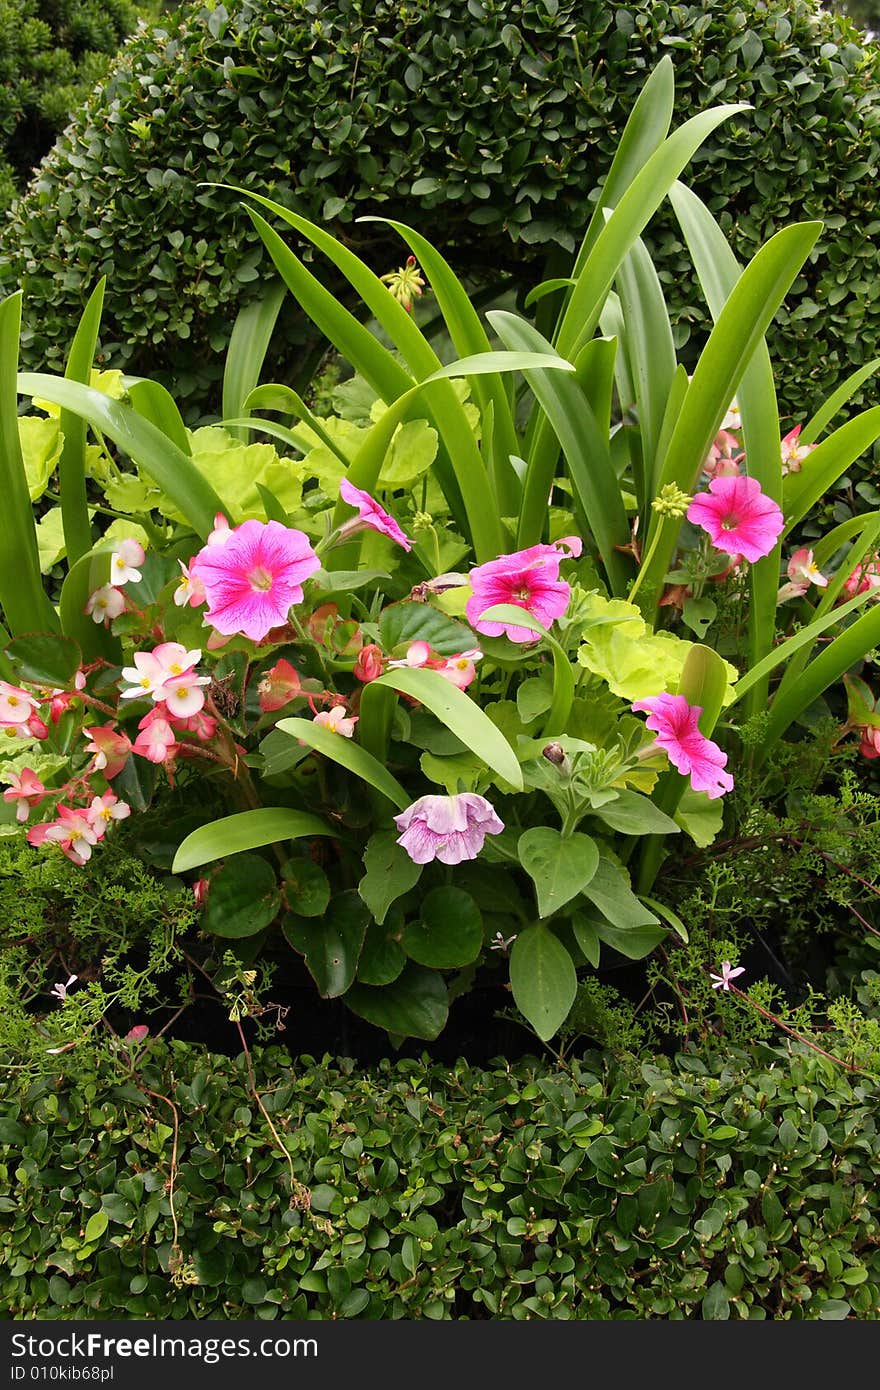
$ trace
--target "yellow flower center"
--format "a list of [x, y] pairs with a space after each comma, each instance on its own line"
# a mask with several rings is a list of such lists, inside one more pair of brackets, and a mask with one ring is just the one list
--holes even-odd
[[167, 669], [171, 675], [178, 676], [182, 674], [184, 668], [178, 663], [172, 663]]
[[140, 682], [140, 686], [144, 689], [148, 689], [150, 686], [150, 679], [147, 677], [143, 677]]
[[268, 592], [272, 587], [273, 579], [271, 574], [262, 566], [258, 566], [250, 572], [247, 577], [252, 589], [257, 592]]

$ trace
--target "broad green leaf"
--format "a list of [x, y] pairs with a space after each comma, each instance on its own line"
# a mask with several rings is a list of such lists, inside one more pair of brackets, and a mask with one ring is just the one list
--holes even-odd
[[282, 871], [284, 883], [284, 898], [287, 905], [298, 917], [313, 917], [322, 916], [326, 910], [331, 896], [330, 881], [321, 866], [305, 856], [291, 857], [287, 859]]
[[378, 925], [384, 923], [389, 908], [395, 901], [413, 888], [421, 876], [422, 866], [414, 863], [406, 852], [397, 842], [398, 833], [395, 829], [375, 832], [369, 839], [363, 855], [365, 874], [358, 886], [358, 891]]
[[[219, 489], [224, 499], [226, 515], [233, 525], [250, 518], [263, 520], [266, 516], [265, 504], [259, 490], [260, 485], [269, 489], [287, 513], [293, 512], [300, 507], [305, 470], [301, 461], [280, 457], [272, 444], [264, 443], [247, 444], [233, 437], [228, 431], [217, 426], [207, 426], [196, 430], [189, 436], [192, 466], [204, 480]], [[161, 497], [154, 505], [172, 520], [185, 519], [182, 511], [170, 497]]]
[[517, 851], [520, 862], [535, 884], [539, 913], [542, 918], [549, 916], [584, 891], [596, 872], [599, 862], [599, 848], [590, 836], [577, 832], [565, 837], [557, 829], [538, 825], [527, 830], [519, 837]]
[[203, 539], [213, 530], [215, 513], [226, 511], [225, 504], [186, 456], [153, 424], [140, 416], [130, 407], [82, 384], [38, 373], [20, 373], [17, 387], [23, 394], [43, 397], [80, 416], [115, 443], [136, 462], [174, 503], [188, 522]]
[[571, 711], [575, 688], [574, 669], [565, 651], [552, 634], [528, 612], [513, 604], [500, 604], [490, 607], [481, 614], [480, 621], [502, 622], [530, 630], [545, 640], [551, 651], [553, 659], [553, 676], [552, 697], [544, 726], [544, 734], [561, 735], [566, 729]]
[[657, 924], [658, 920], [633, 891], [627, 871], [606, 853], [602, 851], [595, 873], [582, 892], [591, 901], [607, 921], [622, 931], [630, 931], [640, 927]]
[[44, 512], [36, 527], [40, 569], [45, 576], [66, 555], [61, 511], [60, 507], [53, 507]]
[[[228, 345], [224, 369], [222, 397], [222, 412], [224, 417], [233, 417], [248, 414], [247, 400], [256, 386], [286, 292], [286, 286], [278, 280], [267, 286], [260, 297], [243, 306], [238, 313]], [[246, 442], [249, 436], [246, 430], [236, 431], [239, 438]]]
[[449, 1006], [447, 990], [442, 977], [435, 971], [410, 963], [392, 984], [378, 988], [355, 983], [346, 994], [345, 1002], [355, 1014], [401, 1038], [412, 1037], [430, 1041], [439, 1036], [447, 1021]]
[[41, 416], [23, 416], [18, 419], [19, 439], [29, 495], [32, 502], [43, 496], [62, 453], [63, 441], [58, 420]]
[[76, 642], [59, 634], [27, 634], [14, 639], [5, 648], [5, 654], [14, 664], [20, 680], [43, 686], [66, 689], [71, 685], [73, 678], [81, 663], [82, 655]]
[[474, 702], [442, 676], [430, 669], [402, 669], [389, 671], [365, 687], [361, 702], [361, 720], [365, 720], [372, 704], [390, 689], [404, 694], [424, 705], [492, 770], [519, 791], [523, 788], [522, 773], [516, 755], [507, 740]]
[[482, 917], [474, 899], [460, 888], [446, 886], [433, 889], [422, 902], [420, 920], [410, 923], [404, 928], [401, 943], [406, 954], [418, 963], [436, 969], [450, 969], [462, 967], [477, 959], [483, 944]]
[[429, 604], [405, 600], [383, 608], [379, 621], [380, 640], [384, 650], [391, 653], [404, 648], [417, 641], [425, 641], [439, 655], [450, 657], [477, 646], [478, 640], [470, 628], [448, 617]]
[[[74, 411], [62, 407], [59, 422], [63, 443], [59, 466], [59, 486], [65, 541], [69, 563], [73, 563], [90, 549], [92, 544], [85, 480], [86, 438], [86, 422]], [[66, 379], [86, 385], [90, 383], [103, 305], [106, 279], [102, 278], [89, 298], [74, 336], [65, 371]]]
[[615, 799], [594, 810], [592, 814], [616, 831], [630, 835], [663, 834], [679, 833], [679, 826], [647, 797], [631, 790], [625, 790], [618, 793]]
[[622, 929], [602, 919], [594, 918], [593, 923], [601, 941], [629, 959], [639, 960], [650, 954], [667, 935], [667, 929], [662, 926], [643, 925]]
[[353, 983], [369, 919], [368, 909], [355, 892], [348, 891], [334, 897], [326, 914], [320, 921], [298, 917], [292, 913], [286, 916], [283, 923], [283, 933], [292, 947], [305, 956], [306, 964], [323, 998], [336, 998], [345, 993]]
[[[334, 419], [327, 421], [313, 415], [297, 393], [287, 386], [279, 383], [267, 383], [253, 389], [244, 400], [242, 410], [248, 414], [256, 408], [281, 411], [302, 421], [321, 443], [333, 453], [347, 469], [350, 459], [340, 445], [331, 426], [338, 426], [339, 422]], [[297, 448], [302, 449], [299, 432], [283, 430], [280, 436]], [[274, 422], [254, 420], [254, 426], [271, 433], [270, 427]], [[225, 424], [240, 426], [243, 422], [237, 419], [221, 422]]]
[[202, 919], [204, 928], [217, 936], [230, 939], [238, 939], [253, 936], [271, 924], [279, 911], [281, 900], [275, 872], [267, 861], [256, 855], [242, 854], [221, 868], [211, 879], [209, 895]]
[[179, 873], [237, 853], [293, 839], [335, 835], [335, 831], [318, 818], [307, 813], [285, 808], [261, 808], [227, 816], [201, 827], [186, 837], [179, 847], [172, 866], [173, 873]]
[[0, 601], [6, 626], [15, 634], [29, 631], [58, 630], [58, 619], [43, 589], [34, 518], [22, 459], [19, 433], [16, 377], [21, 319], [21, 292], [9, 295], [0, 304], [0, 494], [3, 500], [4, 533], [0, 553]]
[[412, 487], [429, 470], [437, 455], [438, 443], [437, 432], [423, 420], [412, 420], [401, 425], [393, 437], [391, 447], [380, 472], [379, 483], [383, 489], [392, 490]]
[[711, 799], [705, 792], [696, 791], [687, 786], [674, 813], [677, 824], [685, 831], [698, 847], [705, 848], [712, 844], [722, 827], [724, 810], [722, 798]]
[[400, 811], [411, 804], [412, 798], [381, 762], [359, 744], [311, 720], [291, 718], [279, 721], [275, 728], [306, 743], [311, 747], [349, 770], [387, 797]]
[[693, 644], [688, 652], [681, 673], [677, 693], [685, 697], [689, 704], [699, 706], [702, 712], [699, 718], [698, 725], [701, 733], [708, 737], [714, 729], [723, 707], [730, 702], [729, 685], [731, 667], [712, 649], [700, 644]]
[[548, 927], [537, 923], [527, 927], [517, 935], [510, 953], [510, 978], [515, 1004], [542, 1041], [547, 1041], [556, 1033], [571, 1009], [577, 989], [576, 971], [568, 951]]
[[395, 936], [390, 929], [373, 921], [368, 927], [357, 969], [357, 979], [359, 983], [369, 986], [387, 986], [399, 977], [407, 963], [407, 958]]
[[571, 919], [571, 926], [576, 942], [586, 959], [595, 969], [599, 966], [601, 943], [592, 921], [582, 914], [574, 913]]
[[91, 1215], [85, 1225], [84, 1238], [85, 1242], [90, 1242], [98, 1240], [106, 1232], [109, 1222], [109, 1218], [105, 1210], [100, 1210]]

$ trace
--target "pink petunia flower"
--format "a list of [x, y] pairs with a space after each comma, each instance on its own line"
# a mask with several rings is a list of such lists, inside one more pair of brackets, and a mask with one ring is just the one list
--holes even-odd
[[468, 622], [479, 632], [488, 636], [498, 636], [505, 632], [511, 641], [523, 643], [537, 641], [537, 635], [530, 629], [494, 621], [480, 622], [480, 615], [497, 604], [511, 604], [528, 612], [546, 628], [565, 612], [570, 598], [570, 585], [558, 579], [561, 559], [581, 555], [582, 544], [579, 538], [570, 537], [550, 545], [539, 544], [525, 550], [505, 555], [472, 570], [468, 578], [474, 593], [465, 606]]
[[130, 538], [121, 540], [117, 549], [111, 553], [110, 573], [112, 586], [123, 586], [130, 582], [139, 583], [142, 578], [141, 572], [137, 567], [143, 563], [145, 558], [145, 552], [141, 544], [136, 539]]
[[109, 625], [110, 620], [120, 616], [125, 609], [125, 597], [121, 590], [108, 584], [99, 588], [90, 594], [84, 611], [96, 624], [105, 623]]
[[394, 518], [381, 507], [377, 501], [366, 492], [357, 488], [347, 479], [342, 479], [339, 489], [340, 496], [344, 501], [358, 510], [359, 517], [343, 524], [339, 531], [340, 538], [346, 538], [361, 529], [368, 528], [388, 537], [404, 548], [408, 553], [412, 548], [412, 544]]
[[715, 478], [709, 485], [709, 491], [696, 494], [688, 509], [686, 518], [706, 531], [715, 547], [725, 553], [741, 555], [752, 563], [770, 553], [784, 527], [784, 518], [778, 505], [763, 493], [757, 480], [751, 477], [737, 476]]
[[714, 800], [733, 788], [734, 783], [731, 775], [723, 771], [728, 756], [713, 742], [700, 732], [698, 722], [703, 708], [690, 705], [684, 697], [663, 692], [657, 696], [634, 702], [631, 707], [635, 711], [646, 711], [650, 714], [646, 722], [647, 728], [657, 734], [656, 745], [665, 751], [674, 767], [683, 775], [689, 775], [692, 789], [704, 792]]
[[100, 796], [94, 796], [85, 814], [86, 818], [100, 840], [103, 837], [109, 825], [114, 821], [121, 820], [129, 817], [131, 813], [131, 808], [126, 802], [122, 801], [112, 792], [107, 792]]
[[710, 971], [710, 978], [713, 982], [712, 989], [722, 989], [729, 993], [731, 981], [745, 973], [745, 967], [740, 967], [732, 968], [730, 961], [723, 961], [721, 968], [721, 974], [715, 974]]
[[286, 623], [290, 607], [303, 599], [302, 583], [321, 566], [304, 532], [271, 521], [264, 523], [250, 519], [237, 528], [223, 545], [206, 545], [191, 562], [190, 571], [203, 583], [208, 600], [207, 620], [223, 635], [240, 634], [259, 642], [274, 628]]
[[803, 462], [816, 447], [815, 444], [798, 445], [798, 440], [802, 427], [799, 423], [781, 439], [781, 459], [783, 476], [784, 474], [800, 472]]
[[83, 730], [83, 734], [92, 741], [86, 745], [86, 751], [95, 754], [89, 771], [102, 771], [108, 781], [117, 776], [124, 766], [133, 747], [127, 735], [108, 725]]
[[821, 588], [827, 587], [829, 581], [827, 576], [823, 575], [814, 561], [813, 550], [803, 547], [793, 553], [787, 565], [788, 582], [780, 587], [777, 596], [777, 603], [783, 602], [790, 598], [803, 596], [808, 590], [811, 583]]
[[346, 717], [345, 705], [335, 705], [331, 709], [317, 713], [314, 718], [314, 722], [328, 729], [332, 732], [347, 738], [353, 737], [355, 725], [358, 721], [358, 716]]
[[397, 828], [402, 832], [397, 841], [416, 864], [424, 864], [436, 859], [445, 864], [453, 865], [476, 858], [482, 849], [486, 835], [502, 833], [504, 825], [489, 802], [477, 793], [462, 793], [455, 795], [425, 795], [394, 818]]
[[10, 786], [3, 793], [3, 800], [9, 803], [16, 803], [16, 819], [21, 823], [27, 821], [31, 808], [36, 807], [48, 794], [45, 787], [32, 769], [25, 767], [20, 774], [9, 773]]

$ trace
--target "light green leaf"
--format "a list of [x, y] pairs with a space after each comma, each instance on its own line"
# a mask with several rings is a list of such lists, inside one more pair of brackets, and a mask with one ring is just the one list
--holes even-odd
[[684, 792], [674, 814], [675, 821], [690, 837], [698, 847], [705, 848], [712, 844], [723, 826], [723, 803], [721, 798], [712, 799], [704, 792], [699, 792], [688, 786]]
[[555, 828], [539, 826], [525, 831], [519, 838], [517, 852], [523, 868], [534, 881], [540, 917], [547, 917], [585, 890], [596, 872], [599, 862], [599, 850], [596, 842], [587, 835], [577, 832], [564, 838]]
[[347, 769], [379, 791], [403, 811], [414, 799], [388, 771], [386, 767], [362, 747], [353, 741], [311, 720], [290, 718], [279, 721], [275, 728], [302, 741]]
[[632, 890], [628, 873], [618, 862], [605, 852], [601, 852], [596, 872], [584, 889], [584, 896], [590, 900], [608, 922], [623, 932], [648, 925], [657, 925], [658, 919]]
[[680, 833], [678, 825], [648, 798], [633, 791], [626, 790], [620, 792], [613, 801], [607, 802], [591, 813], [619, 833], [635, 835]]
[[243, 812], [222, 818], [199, 828], [186, 837], [178, 849], [172, 865], [172, 873], [179, 873], [240, 852], [292, 839], [335, 835], [334, 831], [320, 819], [307, 813], [283, 808], [262, 808]]
[[44, 417], [24, 416], [18, 419], [20, 445], [31, 501], [36, 501], [44, 494], [61, 455], [63, 442], [58, 420]]
[[412, 420], [400, 425], [393, 438], [390, 451], [382, 467], [379, 478], [380, 487], [390, 490], [412, 486], [431, 466], [437, 456], [438, 442], [437, 432], [423, 420]]
[[394, 902], [413, 888], [421, 876], [422, 866], [414, 863], [406, 852], [397, 842], [398, 833], [395, 829], [375, 832], [369, 839], [363, 855], [363, 861], [366, 872], [358, 886], [358, 892], [378, 924], [383, 924], [388, 911]]

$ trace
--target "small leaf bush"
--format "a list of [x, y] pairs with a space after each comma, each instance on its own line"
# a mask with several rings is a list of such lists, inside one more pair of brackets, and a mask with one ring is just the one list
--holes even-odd
[[364, 1073], [351, 1061], [303, 1057], [295, 1067], [278, 1047], [254, 1052], [255, 1079], [266, 1115], [257, 1106], [244, 1057], [229, 1059], [177, 1044], [158, 1044], [127, 1074], [117, 1066], [8, 1083], [0, 1132], [1, 1304], [12, 1319], [267, 1319], [877, 1319], [880, 1306], [880, 1152], [876, 1086], [795, 1049], [620, 1060], [592, 1053], [564, 1068], [530, 1059], [480, 1068], [403, 1059]]
[[[848, 21], [800, 0], [722, 5], [519, 0], [502, 4], [433, 0], [409, 8], [381, 0], [309, 0], [284, 7], [251, 2], [189, 9], [179, 24], [141, 33], [128, 44], [102, 91], [87, 102], [45, 163], [4, 233], [7, 272], [14, 283], [24, 279], [29, 300], [26, 363], [59, 365], [66, 349], [71, 319], [100, 275], [109, 276], [104, 352], [119, 367], [150, 373], [173, 366], [176, 394], [216, 407], [217, 359], [228, 341], [235, 308], [262, 292], [266, 266], [257, 235], [237, 209], [235, 193], [196, 185], [205, 180], [259, 190], [340, 231], [377, 269], [388, 270], [397, 246], [384, 230], [355, 221], [366, 212], [434, 226], [436, 236], [461, 273], [483, 278], [507, 270], [530, 285], [540, 278], [548, 252], [567, 267], [644, 77], [664, 53], [673, 55], [682, 113], [734, 100], [755, 107], [714, 134], [692, 170], [692, 182], [746, 261], [778, 227], [801, 218], [822, 218], [826, 230], [769, 338], [784, 412], [801, 416], [856, 366], [876, 355], [880, 333], [873, 239], [879, 226], [873, 210], [878, 158], [878, 52]], [[675, 223], [665, 216], [651, 232], [680, 347], [709, 324]], [[289, 360], [303, 329], [288, 315], [275, 345], [276, 361]]]
[[17, 188], [23, 188], [32, 169], [43, 156], [91, 89], [105, 76], [110, 60], [135, 24], [137, 12], [129, 0], [56, 0], [41, 4], [34, 0], [0, 0], [0, 209], [9, 205]]

